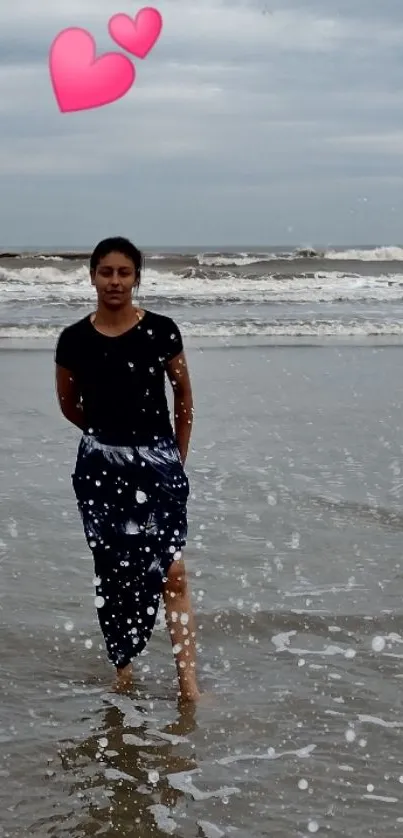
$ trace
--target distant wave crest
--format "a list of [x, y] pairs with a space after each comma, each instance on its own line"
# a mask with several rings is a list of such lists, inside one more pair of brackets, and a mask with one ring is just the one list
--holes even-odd
[[355, 261], [403, 261], [403, 247], [397, 246], [384, 246], [371, 249], [350, 249], [343, 251], [331, 250], [324, 252], [324, 258], [333, 260], [340, 259]]

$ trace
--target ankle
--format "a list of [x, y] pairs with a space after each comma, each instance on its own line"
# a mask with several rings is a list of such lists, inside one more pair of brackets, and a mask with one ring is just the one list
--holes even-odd
[[180, 685], [185, 687], [188, 685], [192, 686], [197, 685], [197, 677], [195, 667], [186, 666], [188, 667], [182, 669], [182, 668], [178, 670], [178, 678]]

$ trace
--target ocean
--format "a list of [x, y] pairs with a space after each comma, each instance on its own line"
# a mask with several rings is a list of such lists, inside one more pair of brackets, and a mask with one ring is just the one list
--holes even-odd
[[401, 352], [403, 323], [403, 249], [397, 246], [328, 250], [244, 249], [182, 253], [150, 251], [140, 293], [141, 305], [175, 318], [184, 336], [195, 395], [195, 423], [187, 469], [191, 487], [186, 558], [198, 629], [199, 678], [205, 696], [198, 707], [177, 704], [174, 664], [162, 612], [150, 645], [136, 663], [133, 693], [116, 696], [96, 618], [92, 561], [81, 529], [70, 480], [80, 434], [60, 414], [55, 398], [53, 349], [59, 330], [95, 308], [85, 253], [24, 253], [0, 256], [0, 695], [0, 838], [88, 838], [93, 836], [209, 838], [308, 838], [312, 833], [337, 838], [390, 838], [403, 834], [402, 680], [403, 670], [402, 452], [403, 444]]
[[[273, 248], [266, 251], [255, 249], [238, 252], [148, 252], [140, 296], [141, 302], [163, 313], [173, 313], [179, 318], [184, 336], [191, 340], [207, 339], [221, 341], [245, 338], [249, 341], [276, 338], [393, 338], [403, 335], [403, 247], [387, 247], [322, 250]], [[94, 293], [88, 278], [88, 253], [58, 251], [56, 255], [45, 251], [37, 253], [0, 254], [0, 340], [29, 339], [54, 339], [62, 326], [80, 317], [94, 303]]]

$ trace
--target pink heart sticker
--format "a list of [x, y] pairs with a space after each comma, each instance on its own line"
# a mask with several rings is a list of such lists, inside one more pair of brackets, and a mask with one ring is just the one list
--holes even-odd
[[120, 46], [137, 57], [143, 59], [151, 50], [155, 44], [160, 34], [162, 27], [162, 18], [157, 9], [150, 7], [144, 7], [139, 11], [134, 19], [125, 14], [118, 14], [113, 16], [110, 20], [108, 26], [109, 33], [115, 42]]
[[49, 57], [49, 69], [55, 96], [61, 112], [79, 111], [103, 106], [117, 100], [126, 94], [135, 81], [135, 69], [131, 61], [126, 57], [117, 53], [108, 53], [96, 58], [96, 44], [90, 33], [81, 28], [70, 28], [58, 33], [51, 47]]

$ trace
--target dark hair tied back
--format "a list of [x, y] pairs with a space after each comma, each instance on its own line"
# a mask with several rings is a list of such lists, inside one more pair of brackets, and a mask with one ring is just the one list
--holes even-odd
[[90, 258], [90, 268], [91, 274], [95, 273], [101, 260], [113, 252], [121, 253], [133, 262], [135, 269], [135, 277], [139, 285], [141, 277], [141, 272], [144, 266], [144, 257], [142, 253], [129, 239], [122, 237], [110, 237], [99, 242], [96, 246]]

